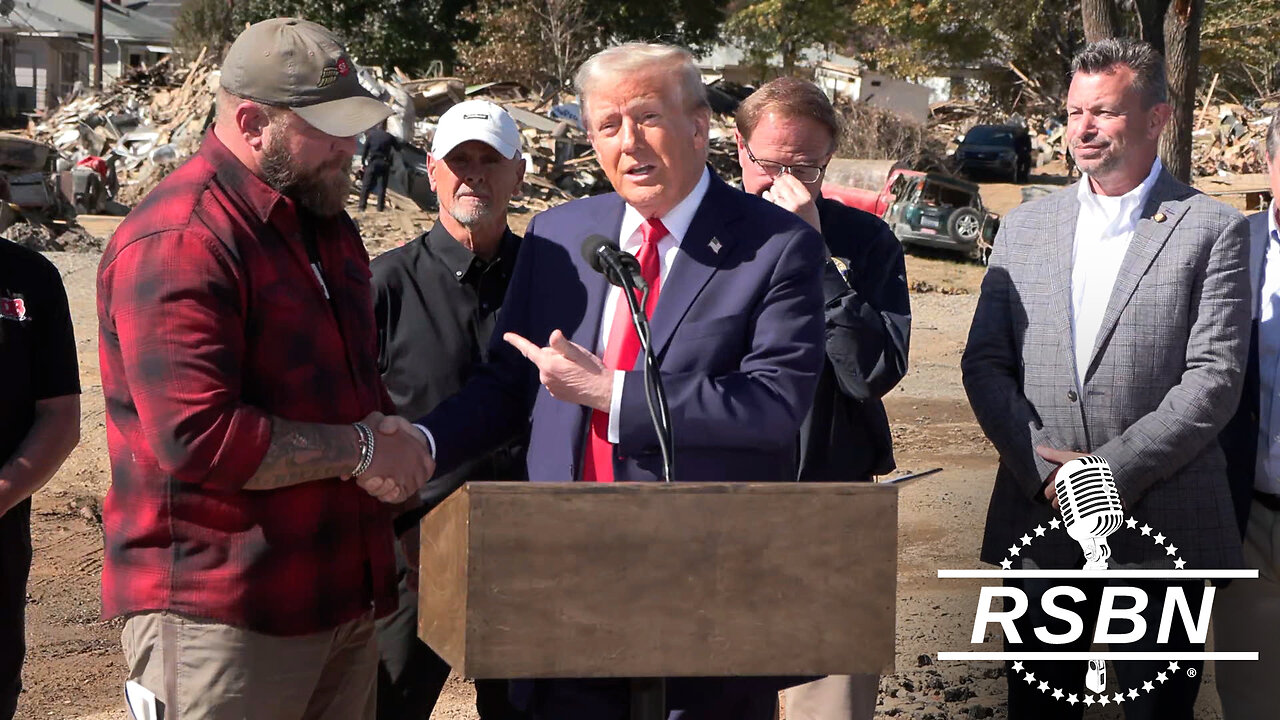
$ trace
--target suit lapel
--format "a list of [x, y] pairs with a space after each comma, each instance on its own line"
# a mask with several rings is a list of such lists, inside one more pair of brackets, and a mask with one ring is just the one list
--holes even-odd
[[1072, 270], [1075, 232], [1080, 208], [1077, 195], [1078, 185], [1074, 185], [1068, 192], [1062, 194], [1058, 211], [1051, 214], [1050, 220], [1055, 222], [1048, 232], [1050, 239], [1049, 256], [1051, 267], [1051, 315], [1055, 324], [1056, 336], [1063, 339], [1065, 356], [1069, 358], [1073, 383], [1076, 374], [1074, 354], [1071, 350], [1072, 340]]
[[735, 191], [713, 175], [707, 191], [684, 238], [680, 242], [676, 259], [660, 290], [659, 299], [650, 322], [652, 343], [655, 356], [660, 356], [690, 307], [725, 258], [732, 254], [735, 240], [722, 230], [730, 218], [729, 209], [733, 206], [724, 195]]
[[[1120, 317], [1142, 278], [1160, 251], [1181, 218], [1186, 205], [1176, 201], [1161, 201], [1171, 195], [1166, 186], [1173, 179], [1163, 169], [1147, 199], [1128, 249], [1123, 259], [1104, 314], [1085, 375], [1085, 380], [1096, 364], [1100, 351], [1114, 331]], [[1159, 223], [1151, 218], [1159, 212], [1165, 218]]]

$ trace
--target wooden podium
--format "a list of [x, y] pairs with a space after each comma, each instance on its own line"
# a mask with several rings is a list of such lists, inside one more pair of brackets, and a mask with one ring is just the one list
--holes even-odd
[[472, 678], [502, 678], [816, 675], [891, 672], [894, 664], [897, 525], [897, 487], [860, 483], [621, 483], [617, 484], [470, 482], [421, 520], [419, 636], [459, 673]]

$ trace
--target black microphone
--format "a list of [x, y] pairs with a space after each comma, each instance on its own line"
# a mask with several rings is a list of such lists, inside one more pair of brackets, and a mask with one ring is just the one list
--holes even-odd
[[592, 234], [585, 239], [581, 251], [583, 257], [592, 269], [603, 274], [610, 283], [619, 287], [625, 287], [622, 276], [624, 272], [636, 288], [643, 292], [648, 289], [647, 282], [644, 280], [639, 262], [634, 255], [621, 250], [616, 242], [600, 234]]

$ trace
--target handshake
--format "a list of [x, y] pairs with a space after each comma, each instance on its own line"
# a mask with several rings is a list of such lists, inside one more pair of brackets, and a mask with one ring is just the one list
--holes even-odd
[[403, 417], [387, 416], [375, 411], [361, 421], [374, 432], [374, 448], [372, 461], [364, 471], [352, 479], [363, 489], [378, 500], [388, 503], [400, 503], [415, 497], [434, 473], [435, 467], [426, 436]]

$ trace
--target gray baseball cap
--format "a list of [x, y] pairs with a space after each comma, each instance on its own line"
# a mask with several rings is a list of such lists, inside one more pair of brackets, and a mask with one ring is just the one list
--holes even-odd
[[221, 87], [235, 95], [268, 105], [288, 108], [308, 123], [326, 134], [338, 137], [350, 137], [369, 129], [391, 115], [392, 109], [376, 98], [359, 83], [357, 68], [335, 36], [321, 25], [294, 18], [276, 18], [253, 24], [240, 34], [227, 52], [222, 66]]

